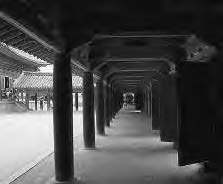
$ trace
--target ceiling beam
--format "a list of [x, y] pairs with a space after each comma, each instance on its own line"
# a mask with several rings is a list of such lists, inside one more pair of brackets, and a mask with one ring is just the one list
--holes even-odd
[[124, 73], [128, 74], [126, 73], [143, 72], [141, 73], [146, 72], [144, 73], [149, 72], [157, 72], [157, 70], [153, 69], [136, 69], [138, 70], [132, 69], [126, 69], [122, 70], [116, 69], [113, 68], [113, 69], [109, 71], [109, 72], [104, 75], [104, 78], [108, 78], [110, 76], [114, 74], [120, 73]]
[[183, 37], [181, 38], [187, 37], [190, 35], [188, 34], [144, 34], [146, 35], [140, 34], [136, 35], [135, 33], [135, 35], [125, 34], [108, 35], [104, 34], [98, 34], [94, 36], [93, 40], [103, 39], [110, 38], [128, 38], [126, 39], [131, 38], [170, 38]]
[[107, 77], [108, 82], [109, 81], [116, 77], [129, 77], [127, 76], [131, 77], [138, 76], [150, 77], [154, 77], [158, 75], [158, 72], [156, 71], [150, 71], [142, 72], [139, 71], [135, 72], [124, 72], [114, 73]]
[[5, 13], [1, 11], [0, 12], [0, 18], [1, 18], [18, 29], [27, 35], [31, 38], [35, 40], [42, 45], [47, 48], [52, 50], [57, 53], [59, 52], [59, 49], [58, 49], [54, 46], [46, 42], [45, 40], [41, 39], [41, 37], [36, 34], [28, 29], [17, 21], [15, 20]]
[[118, 76], [114, 77], [110, 80], [111, 82], [117, 80], [135, 80], [140, 79], [138, 80], [149, 78], [150, 80], [151, 76], [152, 75], [146, 76], [142, 76], [144, 75], [140, 76]]
[[113, 84], [137, 84], [142, 83], [141, 79], [140, 81], [113, 81], [112, 85]]
[[137, 64], [139, 63], [144, 64], [149, 64], [150, 62], [157, 63], [157, 64], [163, 62], [169, 62], [169, 60], [165, 58], [112, 58], [110, 59], [101, 59], [93, 62], [92, 65], [92, 69], [95, 70], [99, 70], [106, 65], [112, 65], [129, 64], [134, 64], [132, 63]]
[[169, 59], [168, 58], [160, 57], [161, 58], [157, 57], [125, 57], [123, 58], [119, 57], [121, 58], [117, 57], [111, 57], [109, 58], [101, 58], [102, 61], [115, 62], [125, 62], [134, 61], [132, 62], [137, 61], [169, 61]]

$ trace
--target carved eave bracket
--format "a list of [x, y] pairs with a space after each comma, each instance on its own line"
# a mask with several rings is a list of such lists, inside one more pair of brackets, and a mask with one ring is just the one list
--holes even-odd
[[216, 48], [213, 46], [211, 46], [197, 38], [196, 35], [191, 35], [187, 40], [185, 44], [184, 45], [185, 51], [186, 49], [187, 56], [186, 60], [190, 62], [207, 62], [214, 56], [216, 52]]

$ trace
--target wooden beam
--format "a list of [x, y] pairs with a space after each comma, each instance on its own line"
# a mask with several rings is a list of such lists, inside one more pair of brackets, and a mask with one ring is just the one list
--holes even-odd
[[162, 62], [167, 62], [169, 61], [165, 58], [113, 58], [111, 59], [104, 59], [106, 60], [102, 59], [102, 60], [93, 61], [92, 65], [92, 69], [95, 70], [100, 70], [103, 66], [108, 65], [113, 65], [113, 66], [125, 64], [151, 64], [149, 63], [153, 62], [155, 66], [156, 63], [157, 65]]
[[30, 37], [38, 42], [45, 47], [50, 49], [57, 53], [59, 53], [59, 49], [58, 49], [54, 46], [48, 43], [44, 40], [39, 37], [41, 36], [39, 36], [33, 32], [28, 29], [23, 25], [18, 22], [5, 13], [1, 11], [0, 12], [0, 18], [1, 18], [7, 22], [21, 31], [26, 34]]
[[189, 36], [189, 34], [177, 34], [179, 35], [173, 34], [148, 34], [142, 35], [144, 34], [138, 34], [138, 35], [133, 33], [133, 35], [127, 34], [119, 34], [113, 35], [99, 34], [95, 35], [93, 39], [96, 40], [100, 39], [113, 38], [127, 38], [125, 39], [132, 38], [173, 38], [180, 37], [184, 38], [185, 36], [185, 38]]
[[112, 57], [108, 58], [101, 58], [101, 60], [111, 62], [128, 62], [133, 61], [131, 62], [146, 61], [169, 61], [169, 59], [161, 57], [162, 58], [150, 57], [127, 57], [123, 58], [119, 57], [121, 58], [117, 57]]
[[11, 27], [7, 25], [3, 27], [0, 31], [0, 37], [2, 37], [7, 34], [16, 30], [15, 29], [14, 27]]
[[19, 32], [15, 32], [17, 33], [11, 34], [12, 35], [5, 37], [6, 38], [2, 39], [2, 42], [6, 43], [10, 43], [11, 42], [16, 38], [22, 35], [24, 33]]

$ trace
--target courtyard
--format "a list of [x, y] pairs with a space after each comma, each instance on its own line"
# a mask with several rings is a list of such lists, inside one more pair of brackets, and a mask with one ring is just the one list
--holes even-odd
[[[1, 114], [0, 119], [0, 144], [1, 148], [0, 153], [0, 183], [8, 183], [36, 165], [40, 160], [53, 153], [53, 114], [51, 110], [50, 112], [44, 111], [39, 111], [37, 112], [14, 113], [8, 114]], [[82, 138], [82, 111], [74, 111], [73, 120], [74, 135], [74, 139]], [[79, 146], [78, 144], [75, 146]]]

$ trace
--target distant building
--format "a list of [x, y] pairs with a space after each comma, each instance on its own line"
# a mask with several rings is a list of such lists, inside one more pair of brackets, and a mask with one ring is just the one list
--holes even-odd
[[[42, 110], [43, 110], [43, 106], [46, 101], [47, 106], [46, 110], [50, 110], [53, 90], [53, 74], [51, 73], [31, 72], [24, 71], [15, 81], [13, 84], [14, 88], [17, 92], [17, 96], [19, 101], [25, 102], [27, 109], [30, 109], [37, 110], [40, 105], [40, 109]], [[73, 93], [81, 93], [82, 91], [82, 78], [78, 76], [74, 75], [72, 77], [72, 85]], [[30, 107], [33, 106], [33, 104], [29, 102], [34, 102], [34, 107]]]
[[8, 98], [13, 89], [13, 83], [15, 79], [19, 77], [23, 70], [35, 72], [33, 71], [38, 71], [38, 67], [49, 65], [45, 62], [40, 60], [29, 58], [28, 58], [17, 53], [10, 47], [0, 42], [0, 90], [1, 96], [0, 94], [1, 99], [4, 98]]

